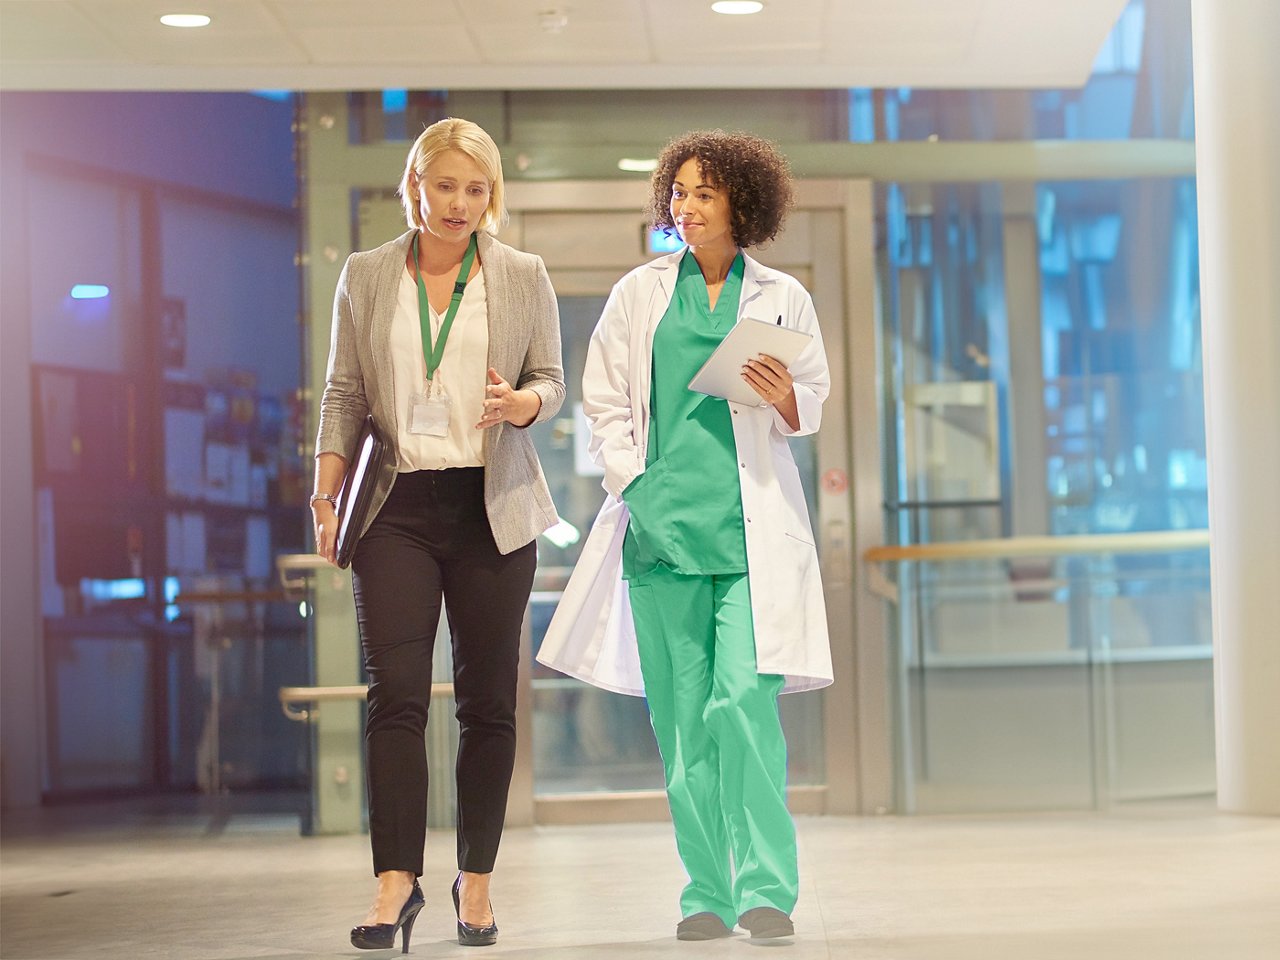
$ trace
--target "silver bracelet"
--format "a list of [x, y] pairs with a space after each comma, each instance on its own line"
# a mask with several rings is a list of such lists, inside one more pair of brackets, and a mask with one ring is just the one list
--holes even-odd
[[310, 497], [309, 506], [313, 506], [317, 500], [327, 501], [333, 507], [336, 513], [338, 505], [338, 496], [334, 494], [315, 493]]

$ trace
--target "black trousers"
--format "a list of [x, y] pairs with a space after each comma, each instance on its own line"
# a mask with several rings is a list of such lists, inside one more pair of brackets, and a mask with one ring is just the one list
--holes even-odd
[[432, 680], [432, 652], [443, 599], [452, 637], [456, 707], [460, 736], [457, 763], [458, 867], [469, 872], [491, 872], [500, 841], [515, 753], [515, 715], [520, 633], [536, 566], [535, 542], [506, 555], [499, 554], [485, 513], [483, 467], [401, 473], [387, 501], [357, 546], [352, 565], [355, 602], [369, 686], [366, 737], [369, 824], [375, 874], [392, 869], [422, 874], [426, 828], [428, 773], [424, 739]]

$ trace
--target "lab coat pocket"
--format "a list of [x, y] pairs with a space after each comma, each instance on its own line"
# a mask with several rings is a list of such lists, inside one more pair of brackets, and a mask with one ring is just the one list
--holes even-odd
[[809, 520], [807, 503], [797, 466], [788, 452], [781, 454], [775, 452], [772, 457], [778, 485], [782, 498], [779, 515], [782, 522], [783, 532], [789, 537], [812, 546], [815, 542]]
[[670, 495], [669, 483], [670, 477], [666, 460], [660, 458], [647, 466], [644, 472], [634, 479], [622, 493], [622, 498], [628, 508], [630, 529], [639, 553], [638, 560], [647, 564], [670, 557], [670, 531], [665, 521], [664, 503]]

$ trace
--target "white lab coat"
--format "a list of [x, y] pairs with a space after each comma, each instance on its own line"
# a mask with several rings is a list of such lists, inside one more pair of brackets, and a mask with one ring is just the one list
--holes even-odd
[[[590, 455], [605, 468], [604, 487], [608, 495], [594, 523], [537, 655], [538, 661], [568, 675], [616, 692], [640, 696], [644, 693], [626, 581], [622, 577], [622, 549], [629, 515], [620, 493], [646, 468], [653, 335], [673, 296], [682, 250], [632, 270], [615, 285], [592, 337], [583, 376], [583, 409], [591, 424]], [[730, 402], [740, 476], [748, 568], [758, 673], [785, 675], [784, 693], [815, 689], [833, 682], [830, 648], [817, 553], [798, 473], [785, 436], [811, 434], [819, 428], [822, 404], [829, 392], [829, 373], [816, 315], [809, 293], [793, 278], [746, 257], [738, 317], [781, 322], [814, 336], [791, 367], [801, 428], [794, 432], [768, 404], [752, 406]]]

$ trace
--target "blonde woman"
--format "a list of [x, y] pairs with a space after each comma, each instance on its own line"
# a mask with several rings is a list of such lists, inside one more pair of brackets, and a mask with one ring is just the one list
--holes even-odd
[[498, 939], [488, 890], [501, 835], [515, 751], [515, 708], [520, 630], [536, 566], [535, 537], [558, 520], [527, 427], [556, 415], [564, 396], [557, 302], [542, 260], [499, 242], [492, 234], [505, 218], [500, 153], [490, 136], [473, 122], [447, 118], [427, 128], [410, 149], [399, 189], [410, 229], [397, 239], [348, 259], [337, 286], [326, 387], [321, 402], [312, 508], [317, 552], [333, 563], [336, 556], [336, 504], [364, 419], [370, 414], [394, 450], [393, 464], [377, 479], [371, 509], [351, 562], [358, 623], [369, 686], [366, 736], [369, 824], [377, 891], [366, 921], [351, 930], [351, 944], [365, 950], [391, 947], [401, 929], [405, 952], [424, 897], [417, 880], [423, 871], [428, 773], [424, 743], [432, 679], [433, 645], [442, 604], [450, 623], [459, 739], [457, 770], [457, 878], [452, 887], [459, 944], [487, 946]]

